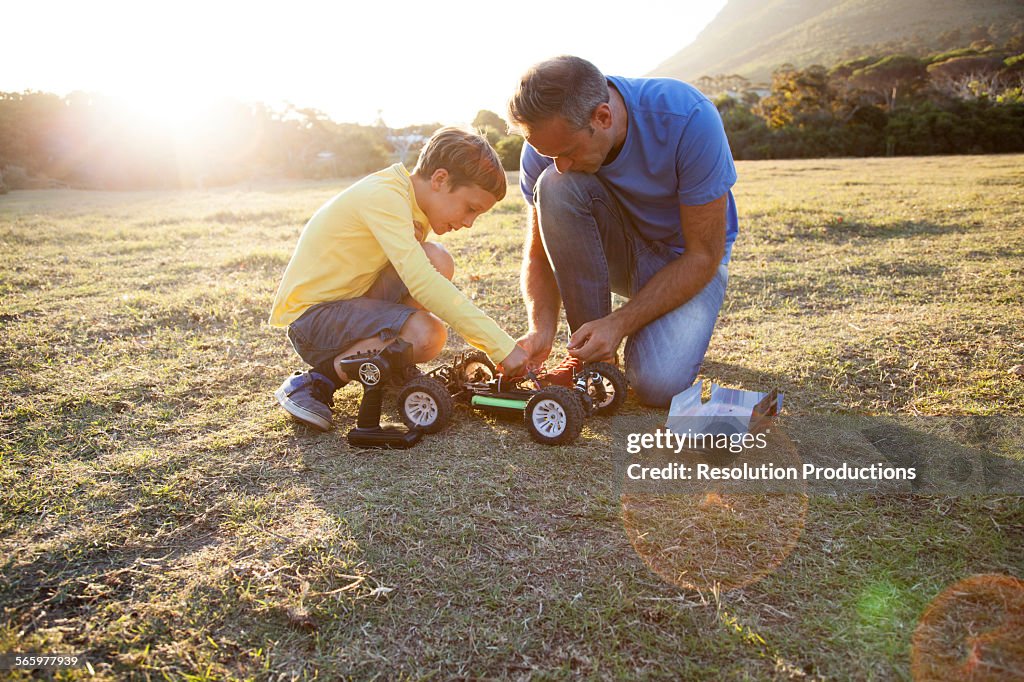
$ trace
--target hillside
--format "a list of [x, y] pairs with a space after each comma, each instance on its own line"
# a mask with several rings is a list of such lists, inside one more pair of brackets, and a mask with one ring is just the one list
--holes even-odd
[[[974, 38], [972, 32], [987, 30], [993, 39], [1001, 41], [1024, 29], [1024, 2], [1018, 0], [916, 0], [730, 0], [721, 12], [692, 43], [659, 65], [649, 75], [674, 77], [692, 81], [703, 75], [738, 74], [756, 82], [769, 80], [774, 67], [788, 62], [800, 67], [816, 63], [829, 65], [882, 48], [886, 51], [928, 52], [968, 45]], [[959, 45], [948, 45], [949, 31], [960, 30]]]

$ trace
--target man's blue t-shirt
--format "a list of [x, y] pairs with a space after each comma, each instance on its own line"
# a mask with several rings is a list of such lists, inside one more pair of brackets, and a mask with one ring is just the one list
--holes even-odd
[[[629, 116], [626, 140], [615, 160], [599, 169], [596, 175], [611, 187], [624, 208], [632, 215], [639, 231], [648, 241], [660, 241], [680, 253], [686, 248], [681, 230], [679, 205], [703, 205], [727, 193], [726, 242], [723, 264], [728, 262], [738, 231], [737, 211], [731, 189], [736, 180], [736, 170], [720, 116], [714, 104], [697, 89], [678, 80], [664, 78], [632, 79], [608, 76], [609, 80], [623, 97]], [[533, 206], [535, 185], [542, 171], [554, 161], [541, 155], [528, 143], [522, 148], [520, 184], [525, 200]]]

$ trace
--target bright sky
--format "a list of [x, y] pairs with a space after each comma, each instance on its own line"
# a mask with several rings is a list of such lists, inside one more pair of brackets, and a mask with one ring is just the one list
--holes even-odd
[[530, 0], [508, 2], [364, 0], [356, 3], [303, 0], [271, 2], [203, 0], [149, 1], [78, 0], [10, 3], [3, 10], [4, 36], [0, 43], [0, 91], [40, 90], [64, 95], [78, 89], [131, 99], [143, 113], [186, 118], [197, 102], [224, 96], [278, 106], [283, 102], [321, 109], [337, 121], [372, 123], [380, 112], [390, 126], [430, 122], [469, 123], [479, 109], [490, 109], [504, 116], [504, 104], [522, 71], [536, 61], [561, 53], [583, 56], [611, 75], [642, 76], [693, 40], [725, 4], [725, 0], [636, 0], [612, 3], [584, 3]]

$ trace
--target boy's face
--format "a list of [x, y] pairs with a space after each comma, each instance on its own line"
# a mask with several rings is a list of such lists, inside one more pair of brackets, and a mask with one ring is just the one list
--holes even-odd
[[477, 185], [461, 186], [451, 191], [446, 171], [437, 170], [432, 177], [430, 199], [423, 208], [434, 232], [439, 235], [465, 228], [471, 227], [478, 216], [492, 208], [496, 202], [495, 197]]

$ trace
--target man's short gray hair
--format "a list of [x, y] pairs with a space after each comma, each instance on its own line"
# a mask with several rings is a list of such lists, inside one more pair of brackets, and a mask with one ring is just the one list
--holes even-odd
[[608, 85], [605, 77], [599, 69], [588, 61], [578, 57], [563, 55], [535, 64], [522, 76], [518, 88], [508, 103], [508, 112], [513, 128], [525, 133], [534, 127], [557, 116], [561, 116], [575, 130], [589, 127], [592, 114], [599, 105], [609, 101]]

